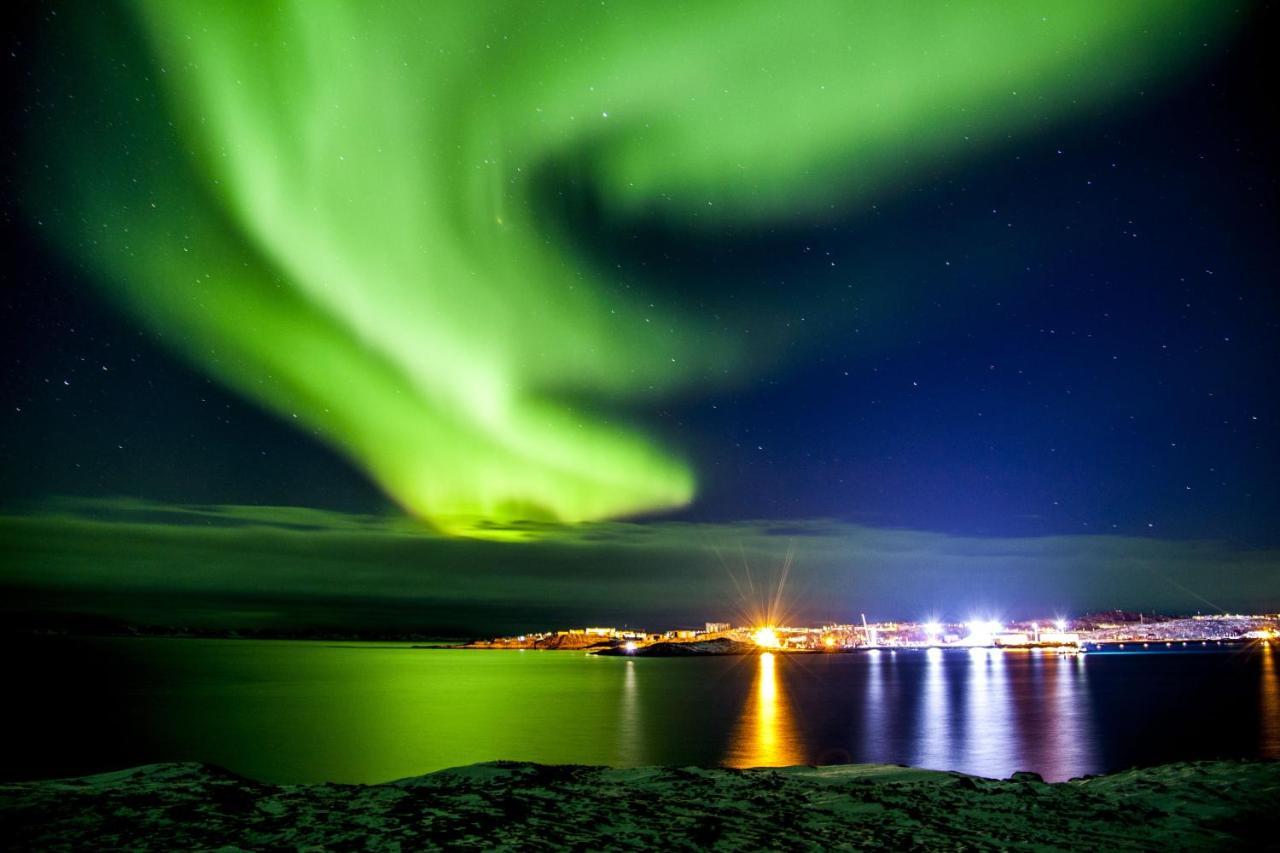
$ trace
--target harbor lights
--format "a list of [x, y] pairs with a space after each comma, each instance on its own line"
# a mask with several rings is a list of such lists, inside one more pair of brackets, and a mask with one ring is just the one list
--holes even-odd
[[781, 645], [778, 635], [774, 627], [770, 626], [765, 626], [757, 629], [753, 634], [753, 640], [757, 646], [766, 649], [778, 649]]
[[635, 641], [627, 640], [624, 645], [624, 651], [628, 654], [633, 654], [637, 647]]
[[992, 620], [974, 620], [967, 623], [969, 634], [966, 641], [968, 645], [979, 646], [988, 646], [994, 644], [994, 637], [1002, 631], [1003, 627], [1000, 622]]
[[941, 625], [935, 621], [928, 621], [923, 627], [927, 643], [930, 645], [937, 645], [941, 632]]

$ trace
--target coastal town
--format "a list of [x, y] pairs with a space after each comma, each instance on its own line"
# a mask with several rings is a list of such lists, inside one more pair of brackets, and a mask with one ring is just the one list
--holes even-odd
[[1106, 648], [1145, 648], [1246, 641], [1269, 641], [1280, 638], [1280, 614], [1220, 614], [1177, 617], [1112, 611], [1070, 619], [1062, 617], [1010, 622], [978, 618], [960, 622], [869, 622], [863, 614], [859, 622], [803, 627], [770, 624], [736, 626], [728, 622], [709, 621], [698, 627], [682, 627], [653, 632], [631, 627], [594, 626], [554, 630], [479, 640], [466, 644], [467, 648], [587, 651], [607, 655], [638, 655], [737, 654], [759, 651], [798, 652], [842, 652], [886, 648], [949, 648], [1052, 649], [1066, 654]]

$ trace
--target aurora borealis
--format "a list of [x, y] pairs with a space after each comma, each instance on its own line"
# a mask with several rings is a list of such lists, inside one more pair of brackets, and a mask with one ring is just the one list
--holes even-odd
[[0, 597], [9, 613], [104, 614], [161, 624], [167, 611], [210, 625], [413, 625], [453, 633], [535, 629], [561, 621], [698, 619], [730, 589], [723, 562], [769, 568], [793, 553], [797, 618], [920, 617], [919, 609], [1056, 610], [1280, 606], [1280, 453], [1276, 365], [1280, 365], [1278, 139], [1268, 113], [1276, 12], [1269, 5], [1210, 2], [703, 2], [662, 6], [613, 3], [209, 2], [32, 0], [6, 36], [6, 132], [0, 202], [6, 245], [0, 337]]
[[1232, 30], [1229, 9], [1215, 2], [1142, 3], [923, 4], [690, 4], [658, 14], [646, 6], [551, 4], [531, 14], [523, 4], [166, 3], [157, 0], [99, 14], [82, 9], [53, 35], [63, 44], [47, 82], [78, 107], [48, 111], [26, 138], [27, 206], [52, 244], [86, 264], [86, 275], [198, 368], [340, 450], [409, 512], [448, 532], [494, 534], [477, 522], [588, 521], [686, 506], [698, 492], [698, 465], [626, 412], [741, 385], [776, 372], [786, 334], [743, 335], [745, 325], [768, 326], [769, 317], [688, 310], [640, 273], [589, 264], [563, 230], [554, 200], [576, 191], [617, 229], [652, 221], [696, 239], [725, 227], [764, 229], [899, 196], [920, 174], [971, 162], [1018, 139], [1167, 84]]

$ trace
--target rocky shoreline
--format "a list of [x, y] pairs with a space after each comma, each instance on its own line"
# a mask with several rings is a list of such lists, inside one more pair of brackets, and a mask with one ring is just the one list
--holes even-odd
[[745, 770], [682, 768], [615, 769], [502, 762], [479, 764], [378, 785], [270, 785], [195, 763], [157, 764], [88, 777], [0, 785], [0, 823], [8, 850], [325, 848], [378, 850], [425, 849], [454, 846], [506, 849], [528, 848], [807, 849], [1199, 850], [1269, 848], [1280, 830], [1280, 762], [1185, 762], [1047, 785], [1032, 773], [997, 781], [953, 773], [877, 765]]
[[591, 653], [602, 656], [653, 657], [691, 657], [759, 654], [764, 650], [755, 644], [726, 638], [672, 642], [659, 642], [629, 650], [624, 647], [612, 647], [596, 650]]

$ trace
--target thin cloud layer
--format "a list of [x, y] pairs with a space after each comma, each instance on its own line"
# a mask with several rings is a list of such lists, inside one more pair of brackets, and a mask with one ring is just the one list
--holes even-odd
[[1280, 552], [1217, 542], [1107, 536], [977, 538], [902, 529], [882, 529], [823, 519], [701, 524], [674, 522], [537, 525], [528, 541], [483, 541], [450, 539], [400, 515], [353, 514], [296, 507], [167, 504], [124, 499], [61, 500], [0, 517], [0, 578], [10, 610], [89, 613], [142, 622], [230, 627], [410, 627], [427, 631], [485, 633], [601, 622], [657, 627], [747, 616], [755, 601], [773, 588], [789, 551], [795, 561], [782, 596], [784, 615], [799, 621], [851, 621], [860, 618], [967, 618], [974, 614], [1015, 617], [1119, 607], [1203, 612], [1280, 606]]

